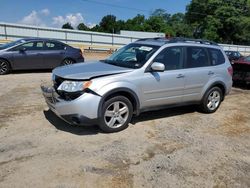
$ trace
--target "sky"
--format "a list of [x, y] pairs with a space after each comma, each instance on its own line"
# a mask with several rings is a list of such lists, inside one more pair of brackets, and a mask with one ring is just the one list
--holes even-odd
[[65, 22], [70, 22], [74, 28], [80, 23], [84, 22], [87, 26], [92, 27], [99, 23], [103, 16], [110, 14], [116, 15], [117, 19], [121, 19], [125, 20], [131, 18], [132, 18], [138, 14], [144, 14], [147, 18], [152, 11], [158, 8], [165, 9], [168, 13], [173, 14], [179, 12], [185, 12], [186, 7], [190, 0], [111, 0], [107, 1], [103, 0], [1, 0], [1, 5], [0, 22], [16, 23], [28, 25], [32, 25], [52, 27], [61, 27]]

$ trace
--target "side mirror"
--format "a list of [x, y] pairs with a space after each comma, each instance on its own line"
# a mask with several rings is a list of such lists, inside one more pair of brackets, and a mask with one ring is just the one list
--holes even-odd
[[165, 65], [163, 63], [155, 62], [151, 65], [151, 70], [157, 72], [164, 72], [165, 70]]
[[27, 49], [25, 47], [21, 47], [23, 48], [19, 49], [19, 52], [24, 53]]

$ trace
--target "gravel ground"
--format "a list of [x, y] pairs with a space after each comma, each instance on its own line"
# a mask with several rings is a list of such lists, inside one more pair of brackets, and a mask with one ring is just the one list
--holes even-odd
[[[49, 82], [51, 75], [49, 71], [32, 73], [28, 72], [18, 72], [0, 77], [0, 144], [0, 187], [34, 187], [39, 188], [50, 187], [61, 188], [72, 187], [99, 187], [106, 188], [133, 187], [137, 188], [144, 187], [212, 187], [216, 188], [233, 187], [250, 187], [250, 90], [235, 88], [222, 104], [219, 110], [214, 114], [207, 115], [197, 112], [194, 106], [143, 113], [138, 117], [134, 118], [129, 128], [121, 132], [113, 134], [104, 134], [96, 127], [78, 127], [69, 125], [58, 118], [47, 108], [39, 88], [42, 81]], [[89, 55], [87, 59], [91, 59], [95, 56]]]

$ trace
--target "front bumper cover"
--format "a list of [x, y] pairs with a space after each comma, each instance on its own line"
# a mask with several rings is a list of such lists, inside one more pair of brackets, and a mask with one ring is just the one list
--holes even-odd
[[60, 98], [60, 97], [56, 92], [54, 88], [55, 87], [48, 87], [41, 85], [41, 90], [47, 104], [51, 111], [55, 113], [58, 117], [70, 124], [77, 125], [92, 125], [97, 123], [98, 122], [97, 111], [100, 100], [100, 96], [95, 96], [92, 94], [84, 94], [77, 99], [75, 100], [70, 101], [66, 101]]

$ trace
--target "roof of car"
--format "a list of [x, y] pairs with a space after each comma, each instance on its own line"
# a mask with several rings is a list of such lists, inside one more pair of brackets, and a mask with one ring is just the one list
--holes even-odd
[[175, 43], [186, 43], [208, 45], [218, 46], [218, 44], [212, 41], [200, 39], [194, 39], [188, 38], [176, 37], [168, 39], [166, 38], [160, 37], [156, 37], [158, 38], [145, 38], [137, 40], [136, 43], [141, 43], [145, 44], [161, 46], [166, 44]]
[[43, 40], [55, 41], [59, 42], [61, 42], [55, 39], [45, 38], [33, 37], [29, 37], [31, 38], [24, 38], [19, 40], [30, 41]]

